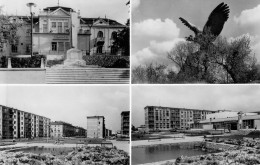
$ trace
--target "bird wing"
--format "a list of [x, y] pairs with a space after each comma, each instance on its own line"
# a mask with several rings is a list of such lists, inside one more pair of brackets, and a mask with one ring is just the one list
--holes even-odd
[[229, 11], [230, 13], [229, 7], [226, 3], [225, 5], [223, 2], [217, 6], [211, 13], [209, 16], [207, 21], [203, 29], [203, 33], [206, 33], [207, 28], [209, 31], [210, 29], [210, 33], [216, 36], [218, 36], [221, 32], [223, 28], [225, 23], [229, 17]]
[[199, 29], [194, 25], [190, 23], [181, 17], [178, 19], [180, 19], [182, 23], [188, 27], [193, 31], [194, 31], [195, 34], [198, 34], [199, 33]]

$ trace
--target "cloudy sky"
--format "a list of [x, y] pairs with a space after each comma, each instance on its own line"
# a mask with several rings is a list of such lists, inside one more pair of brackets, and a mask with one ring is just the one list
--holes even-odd
[[[116, 20], [123, 24], [125, 24], [127, 19], [129, 18], [129, 8], [126, 4], [128, 0], [59, 0], [59, 2], [60, 6], [69, 7], [75, 10], [76, 11], [80, 10], [81, 16], [84, 17], [105, 17]], [[0, 2], [0, 6], [4, 6], [4, 9], [5, 13], [10, 14], [25, 15], [29, 15], [29, 9], [26, 5], [27, 3], [32, 2], [38, 5], [37, 6], [37, 7], [32, 10], [35, 12], [37, 16], [40, 8], [41, 9], [52, 6], [57, 6], [58, 2], [58, 0], [1, 0]]]
[[250, 112], [256, 111], [260, 111], [260, 85], [213, 85], [179, 85], [169, 86], [145, 85], [147, 86], [142, 85], [136, 86], [136, 85], [132, 87], [132, 122], [135, 126], [139, 126], [144, 123], [144, 106], [163, 106], [167, 107], [188, 108], [214, 110], [228, 110]]
[[155, 0], [132, 0], [132, 64], [135, 65], [150, 63], [160, 63], [169, 64], [169, 60], [167, 58], [167, 52], [172, 49], [177, 42], [182, 41], [185, 36], [194, 35], [192, 31], [182, 24], [178, 17], [182, 17], [198, 27], [203, 28], [211, 12], [216, 6], [222, 2], [224, 2], [228, 4], [230, 8], [230, 13], [229, 18], [225, 25], [221, 35], [229, 39], [238, 37], [245, 34], [250, 35], [252, 42], [252, 46], [259, 63], [260, 61], [260, 16], [259, 18], [260, 10], [260, 1], [258, 0], [207, 0], [161, 0], [163, 1]]
[[86, 116], [95, 116], [93, 115], [105, 116], [105, 123], [107, 128], [115, 131], [120, 130], [121, 122], [121, 112], [129, 110], [129, 86], [79, 86], [81, 85], [73, 86], [6, 86], [0, 85], [0, 105], [4, 105], [15, 108], [50, 118], [53, 121], [64, 121], [72, 124], [76, 126], [80, 126], [86, 128], [87, 124]]

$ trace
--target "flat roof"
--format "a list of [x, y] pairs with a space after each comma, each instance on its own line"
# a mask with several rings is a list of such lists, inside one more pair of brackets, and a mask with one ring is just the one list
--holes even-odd
[[[233, 121], [238, 121], [238, 116], [234, 117], [226, 118], [220, 118], [209, 120], [210, 119], [200, 121], [199, 123], [213, 123], [218, 122]], [[244, 116], [243, 115], [242, 120], [260, 120], [260, 115], [246, 115], [248, 116]]]
[[206, 111], [217, 112], [217, 110], [212, 110], [198, 109], [185, 108], [171, 107], [156, 106], [145, 106], [144, 108], [150, 107], [157, 108], [166, 108], [173, 109], [186, 110], [202, 111]]

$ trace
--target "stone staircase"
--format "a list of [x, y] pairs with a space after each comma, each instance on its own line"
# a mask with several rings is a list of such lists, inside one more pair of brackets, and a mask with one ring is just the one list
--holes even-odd
[[128, 84], [130, 81], [130, 76], [129, 69], [121, 68], [97, 68], [93, 67], [95, 68], [46, 68], [46, 79], [45, 77], [46, 84]]

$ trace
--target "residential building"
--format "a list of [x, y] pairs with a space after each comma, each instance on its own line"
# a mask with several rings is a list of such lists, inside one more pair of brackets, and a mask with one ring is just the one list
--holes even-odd
[[130, 127], [130, 121], [129, 123], [130, 117], [130, 111], [124, 111], [122, 112], [121, 113], [121, 134], [126, 135], [130, 136], [129, 135]]
[[76, 126], [74, 129], [76, 129], [74, 131], [75, 133], [74, 134], [75, 136], [86, 137], [86, 129], [85, 129], [81, 127]]
[[58, 138], [67, 137], [71, 137], [75, 136], [75, 126], [74, 126], [71, 124], [61, 121], [50, 122], [51, 128], [51, 137]]
[[[113, 46], [113, 42], [117, 36], [117, 33], [126, 27], [126, 26], [114, 20], [107, 18], [89, 18], [81, 17], [80, 11], [76, 12], [73, 8], [58, 6], [47, 7], [40, 11], [38, 15], [33, 17], [33, 53], [47, 55], [47, 58], [63, 58], [67, 50], [73, 47], [82, 50], [85, 55], [101, 55], [105, 54], [114, 55], [119, 55], [120, 51]], [[0, 54], [8, 56], [23, 55], [30, 54], [31, 50], [31, 21], [30, 17], [24, 16], [11, 16], [10, 20], [23, 23], [23, 25], [17, 32], [19, 38], [16, 43], [6, 44], [5, 46]]]
[[[183, 129], [196, 128], [199, 126], [198, 122], [202, 120], [206, 119], [206, 115], [209, 114], [214, 113], [214, 111], [206, 110], [193, 109], [179, 108], [166, 107], [156, 106], [147, 106], [144, 108], [145, 112], [145, 123], [146, 127], [149, 131], [154, 130], [164, 130], [179, 129]], [[192, 125], [190, 125], [190, 121], [191, 122], [195, 123]]]
[[4, 139], [23, 138], [28, 138], [45, 137], [49, 137], [50, 125], [50, 119], [45, 117], [41, 116], [31, 113], [19, 110], [15, 108], [0, 105], [0, 139]]
[[87, 116], [87, 137], [90, 138], [104, 138], [105, 136], [105, 120], [104, 116]]
[[105, 137], [109, 137], [112, 136], [112, 130], [108, 129], [106, 129]]

